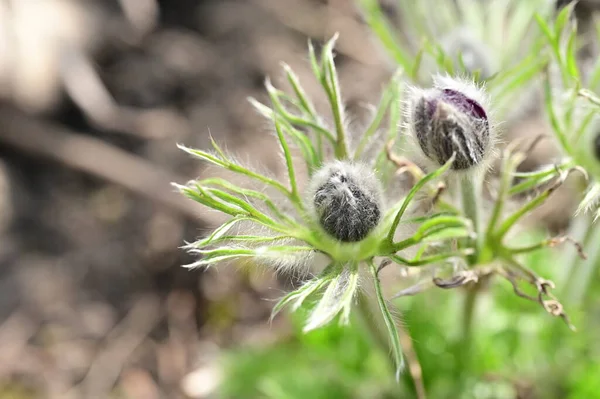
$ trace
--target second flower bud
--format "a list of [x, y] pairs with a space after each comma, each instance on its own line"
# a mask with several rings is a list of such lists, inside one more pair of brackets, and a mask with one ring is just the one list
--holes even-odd
[[480, 165], [489, 154], [493, 143], [489, 118], [485, 108], [486, 104], [486, 98], [482, 91], [473, 84], [450, 78], [439, 77], [434, 80], [434, 87], [427, 90], [413, 89], [409, 103], [407, 118], [410, 129], [424, 155], [441, 166], [446, 162], [456, 153], [456, 158], [451, 168], [455, 170], [465, 170]]

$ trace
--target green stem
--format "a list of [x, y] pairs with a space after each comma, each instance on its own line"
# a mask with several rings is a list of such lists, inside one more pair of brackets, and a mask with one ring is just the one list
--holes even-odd
[[462, 320], [462, 336], [463, 346], [468, 347], [470, 343], [472, 335], [473, 316], [475, 311], [475, 307], [477, 295], [479, 290], [477, 285], [473, 287], [467, 287], [466, 294], [464, 300], [464, 310]]
[[461, 326], [461, 339], [459, 347], [459, 369], [463, 375], [459, 377], [461, 382], [457, 385], [462, 386], [464, 381], [464, 374], [468, 374], [470, 369], [472, 349], [473, 331], [474, 318], [476, 310], [477, 299], [480, 289], [480, 283], [478, 283], [473, 286], [468, 286], [465, 293]]
[[476, 236], [475, 240], [472, 243], [475, 250], [474, 254], [468, 257], [469, 263], [472, 265], [476, 264], [480, 254], [482, 245], [481, 223], [479, 214], [480, 206], [478, 198], [481, 194], [479, 179], [473, 178], [463, 178], [461, 181], [461, 193], [463, 210], [466, 217], [472, 221], [473, 229]]
[[[465, 178], [461, 179], [461, 196], [464, 215], [471, 220], [476, 238], [470, 242], [474, 249], [474, 253], [467, 257], [470, 266], [475, 266], [478, 262], [482, 250], [483, 236], [481, 228], [480, 211], [481, 180], [476, 175], [471, 178]], [[473, 286], [467, 286], [464, 300], [462, 320], [462, 334], [461, 338], [459, 359], [461, 372], [466, 372], [470, 369], [473, 329], [473, 322], [479, 290], [479, 283]], [[461, 375], [459, 384], [462, 392], [464, 379]]]

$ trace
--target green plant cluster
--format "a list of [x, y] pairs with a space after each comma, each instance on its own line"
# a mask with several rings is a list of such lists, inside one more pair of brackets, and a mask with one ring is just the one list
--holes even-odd
[[[600, 241], [592, 220], [599, 215], [600, 163], [593, 144], [597, 141], [600, 98], [593, 93], [600, 80], [600, 61], [585, 71], [578, 60], [578, 37], [571, 4], [556, 13], [553, 4], [539, 0], [524, 2], [507, 0], [436, 2], [434, 15], [429, 1], [401, 0], [403, 33], [395, 31], [375, 0], [361, 0], [357, 3], [373, 33], [399, 67], [375, 110], [371, 124], [361, 132], [350, 132], [346, 124], [344, 101], [334, 62], [335, 36], [324, 45], [319, 55], [310, 44], [309, 58], [315, 78], [320, 83], [330, 106], [330, 115], [320, 115], [291, 67], [283, 66], [293, 92], [287, 93], [266, 82], [271, 104], [250, 100], [257, 110], [272, 122], [288, 173], [285, 182], [242, 165], [213, 141], [213, 151], [180, 147], [192, 156], [244, 177], [251, 185], [251, 189], [215, 177], [175, 186], [189, 198], [229, 216], [227, 221], [207, 236], [185, 246], [200, 257], [190, 267], [210, 267], [226, 262], [272, 267], [279, 272], [305, 274], [304, 284], [284, 296], [273, 310], [273, 316], [286, 307], [297, 312], [298, 332], [296, 339], [266, 351], [233, 354], [230, 372], [225, 397], [299, 398], [304, 397], [405, 397], [409, 391], [422, 399], [427, 391], [433, 398], [483, 398], [526, 397], [529, 388], [538, 397], [600, 397], [596, 367], [585, 362], [600, 354], [600, 348], [586, 331], [576, 339], [568, 329], [540, 316], [530, 302], [575, 328], [563, 305], [574, 306], [575, 319], [591, 330], [595, 322], [578, 311], [583, 303], [597, 301], [592, 288], [597, 286]], [[441, 72], [451, 83], [437, 92], [463, 96], [478, 108], [472, 93], [490, 98], [490, 108], [480, 112], [502, 122], [510, 118], [510, 105], [538, 89], [542, 101], [538, 104], [563, 154], [548, 167], [526, 173], [517, 170], [539, 139], [535, 137], [490, 149], [484, 157], [497, 166], [492, 174], [485, 165], [458, 174], [452, 167], [458, 157], [473, 149], [455, 140], [447, 143], [456, 152], [442, 165], [411, 159], [407, 148], [415, 142], [415, 123], [406, 105], [434, 84]], [[379, 222], [366, 237], [351, 243], [327, 234], [316, 215], [314, 199], [298, 176], [308, 176], [308, 186], [330, 162], [369, 167], [387, 194]], [[547, 237], [525, 229], [521, 222], [549, 199], [574, 171], [586, 177], [573, 236]], [[403, 289], [393, 299], [385, 297], [379, 273], [386, 267], [431, 269], [435, 276]], [[400, 195], [389, 195], [388, 189], [401, 173], [410, 174], [414, 184]], [[565, 257], [566, 267], [561, 269], [551, 250], [562, 243], [574, 244]], [[390, 352], [398, 384], [394, 384], [385, 362]], [[328, 183], [343, 193], [344, 181], [335, 176]], [[400, 308], [404, 321], [399, 324], [392, 306]], [[470, 53], [451, 50], [470, 46], [478, 50]], [[554, 289], [566, 296], [566, 303], [553, 294]], [[496, 124], [490, 124], [491, 135], [499, 135]], [[469, 34], [453, 35], [466, 26]], [[448, 43], [443, 37], [467, 43]], [[426, 121], [435, 129], [439, 121]], [[523, 370], [521, 377], [513, 369]]]

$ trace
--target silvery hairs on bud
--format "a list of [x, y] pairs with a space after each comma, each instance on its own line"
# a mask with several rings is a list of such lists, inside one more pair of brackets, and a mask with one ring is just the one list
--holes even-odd
[[600, 132], [597, 132], [592, 146], [594, 155], [596, 159], [596, 160], [600, 161]]
[[316, 220], [326, 233], [342, 242], [355, 242], [363, 240], [378, 224], [382, 216], [383, 198], [381, 184], [369, 166], [359, 163], [352, 163], [344, 161], [334, 161], [326, 165], [313, 176], [310, 184], [308, 201], [313, 207], [312, 211]]
[[451, 158], [452, 154], [456, 154], [455, 160], [451, 168], [455, 171], [461, 171], [474, 170], [486, 164], [486, 160], [492, 155], [495, 144], [495, 130], [489, 110], [489, 101], [483, 89], [469, 81], [445, 76], [436, 76], [433, 83], [433, 87], [429, 89], [411, 88], [405, 106], [405, 120], [409, 132], [426, 158], [441, 166]]

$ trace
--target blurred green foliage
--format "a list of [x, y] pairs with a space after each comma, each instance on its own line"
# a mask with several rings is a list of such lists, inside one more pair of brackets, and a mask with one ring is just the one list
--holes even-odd
[[[464, 358], [464, 344], [460, 328], [463, 296], [453, 290], [431, 290], [416, 296], [396, 300], [404, 325], [409, 331], [422, 368], [428, 397], [438, 399], [507, 399], [511, 398], [582, 399], [600, 398], [600, 289], [600, 276], [596, 275], [581, 305], [566, 308], [578, 330], [574, 333], [558, 318], [553, 318], [539, 309], [539, 305], [516, 296], [508, 282], [490, 284], [478, 298], [468, 360]], [[300, 312], [290, 316], [295, 327], [294, 334], [278, 344], [261, 348], [240, 348], [229, 353], [225, 360], [226, 377], [220, 391], [223, 398], [303, 399], [308, 398], [416, 398], [408, 371], [399, 385], [395, 384], [387, 355], [371, 341], [367, 331], [355, 319], [350, 326], [340, 327], [334, 323], [307, 334], [302, 334], [301, 323], [305, 316]], [[564, 248], [540, 250], [528, 256], [526, 265], [552, 279], [560, 279], [565, 263], [560, 261]], [[533, 237], [523, 237], [522, 242]]]
[[[562, 320], [540, 309], [540, 304], [518, 296], [508, 281], [494, 277], [480, 286], [476, 299], [472, 327], [464, 329], [467, 291], [433, 289], [412, 297], [402, 297], [395, 302], [418, 358], [428, 399], [589, 399], [600, 398], [600, 251], [600, 224], [580, 226], [587, 232], [578, 237], [591, 256], [587, 261], [577, 261], [573, 250], [564, 246], [541, 249], [519, 258], [523, 265], [556, 284], [555, 295], [560, 299], [578, 332], [571, 331]], [[600, 99], [596, 97], [597, 81], [592, 77], [589, 91], [582, 91], [582, 77], [576, 60], [577, 40], [575, 25], [570, 22], [571, 6], [557, 13], [553, 2], [500, 0], [489, 1], [489, 8], [475, 0], [457, 0], [459, 14], [452, 14], [452, 2], [435, 2], [436, 13], [427, 13], [433, 3], [429, 1], [400, 0], [406, 15], [402, 25], [414, 31], [414, 37], [426, 39], [421, 49], [402, 41], [385, 18], [376, 0], [361, 0], [367, 22], [390, 56], [413, 82], [421, 82], [421, 62], [433, 57], [438, 71], [456, 74], [455, 66], [437, 42], [457, 28], [467, 24], [478, 38], [483, 38], [494, 57], [495, 74], [485, 80], [495, 103], [505, 106], [513, 103], [534, 85], [541, 85], [545, 103], [540, 105], [564, 153], [568, 166], [581, 165], [597, 180], [598, 159], [590, 154], [589, 140], [577, 140], [586, 132], [595, 138], [599, 130], [590, 123], [600, 108], [588, 109], [589, 103], [581, 108], [582, 99], [598, 107]], [[301, 312], [291, 316], [295, 327], [294, 334], [278, 344], [261, 348], [238, 348], [229, 353], [225, 361], [226, 379], [221, 388], [222, 397], [251, 399], [358, 398], [417, 398], [411, 375], [406, 370], [399, 385], [394, 382], [388, 354], [372, 341], [367, 329], [355, 318], [349, 327], [342, 328], [332, 324], [307, 334], [301, 332], [301, 322], [305, 316]], [[546, 231], [523, 233], [514, 239], [519, 246], [533, 244], [548, 237]], [[595, 181], [582, 203], [584, 208], [596, 207], [599, 187]], [[600, 62], [595, 62], [590, 75], [600, 77]], [[536, 184], [548, 178], [548, 172], [539, 171]], [[583, 119], [574, 109], [589, 111]], [[518, 286], [532, 296], [536, 291]]]

